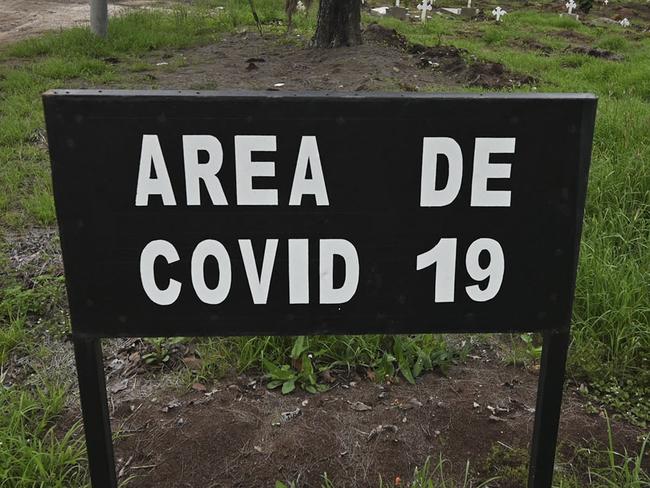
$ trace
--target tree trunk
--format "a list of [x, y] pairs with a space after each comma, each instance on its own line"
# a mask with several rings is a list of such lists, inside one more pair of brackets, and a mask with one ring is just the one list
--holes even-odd
[[315, 34], [312, 40], [312, 46], [320, 48], [326, 48], [358, 45], [362, 43], [360, 22], [361, 16], [361, 0], [320, 0], [317, 26]]

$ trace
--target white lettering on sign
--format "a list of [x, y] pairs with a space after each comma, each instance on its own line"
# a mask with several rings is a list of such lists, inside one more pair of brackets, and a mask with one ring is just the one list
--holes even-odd
[[147, 244], [141, 253], [140, 266], [140, 271], [141, 281], [145, 292], [150, 299], [155, 303], [159, 305], [169, 305], [175, 302], [180, 293], [181, 287], [181, 283], [175, 280], [171, 279], [167, 288], [163, 289], [158, 288], [155, 278], [154, 265], [157, 258], [162, 257], [170, 264], [180, 260], [178, 253], [174, 246], [170, 243], [164, 240], [156, 240]]
[[442, 238], [435, 247], [428, 251], [417, 256], [416, 263], [416, 270], [422, 270], [436, 263], [436, 269], [434, 287], [434, 301], [440, 303], [446, 303], [454, 301], [456, 254], [457, 238]]
[[251, 240], [239, 240], [240, 249], [252, 297], [255, 304], [263, 304], [267, 303], [268, 294], [278, 243], [278, 239], [267, 239], [262, 264], [262, 270], [258, 276], [257, 267], [254, 255]]
[[509, 190], [495, 191], [497, 190], [487, 191], [487, 184], [489, 179], [503, 179], [510, 178], [511, 166], [509, 163], [490, 163], [490, 155], [494, 153], [511, 154], [515, 152], [515, 138], [477, 138], [475, 146], [471, 201], [471, 206], [476, 207], [510, 207], [510, 203], [511, 195]]
[[[164, 206], [172, 206], [176, 205], [176, 201], [170, 179], [168, 174], [158, 136], [154, 135], [143, 135], [136, 194], [136, 206], [147, 206], [149, 203], [149, 195], [161, 195]], [[152, 169], [155, 171], [156, 177], [151, 176]]]
[[[191, 261], [191, 269], [192, 283], [197, 297], [204, 303], [214, 305], [222, 303], [226, 298], [230, 290], [232, 278], [230, 258], [226, 249], [219, 241], [208, 239], [199, 243], [195, 249]], [[219, 280], [216, 288], [209, 288], [205, 280], [205, 263], [208, 257], [216, 258], [219, 269]]]
[[[201, 187], [206, 188], [213, 205], [229, 205], [218, 175], [223, 165], [224, 157], [222, 143], [213, 135], [183, 135], [182, 139], [186, 200], [188, 206], [198, 206], [202, 204], [201, 195]], [[255, 205], [278, 206], [278, 191], [274, 188], [255, 188], [255, 179], [275, 177], [275, 161], [256, 161], [253, 156], [253, 152], [275, 152], [277, 146], [276, 135], [239, 135], [234, 137], [234, 155], [237, 199], [237, 205]], [[161, 196], [164, 207], [177, 205], [158, 135], [143, 135], [136, 194], [136, 206], [149, 206], [150, 196]], [[301, 206], [304, 195], [314, 195], [316, 206], [328, 206], [329, 202], [316, 136], [303, 136], [300, 143], [289, 200], [289, 206]], [[207, 161], [201, 162], [199, 157], [204, 152], [207, 156]]]
[[[461, 147], [455, 140], [445, 137], [424, 137], [423, 141], [420, 207], [441, 207], [449, 205], [458, 197], [462, 183], [463, 159]], [[471, 197], [470, 206], [475, 207], [511, 207], [511, 192], [507, 190], [488, 190], [488, 179], [510, 179], [511, 163], [490, 162], [491, 154], [514, 154], [516, 142], [515, 138], [475, 138], [471, 188]], [[471, 300], [478, 302], [484, 302], [493, 299], [500, 290], [505, 272], [505, 259], [501, 245], [495, 239], [482, 238], [472, 242], [467, 251], [465, 265], [469, 277], [478, 282], [488, 281], [484, 289], [478, 283], [468, 286], [464, 289]], [[442, 238], [433, 248], [417, 256], [416, 261], [416, 270], [422, 270], [436, 264], [434, 279], [434, 300], [437, 304], [454, 302], [455, 297], [457, 238]], [[447, 164], [447, 182], [443, 188], [436, 188], [439, 156], [445, 156]], [[489, 262], [486, 267], [482, 267], [479, 259], [484, 250], [489, 256]]]
[[277, 189], [254, 189], [253, 184], [254, 177], [273, 177], [275, 173], [275, 163], [271, 161], [252, 161], [252, 153], [256, 151], [276, 152], [276, 136], [241, 135], [235, 137], [235, 157], [237, 200], [238, 205], [278, 205]]
[[[341, 304], [350, 301], [356, 293], [359, 281], [359, 259], [356, 249], [352, 243], [343, 239], [320, 239], [319, 244], [319, 304]], [[225, 246], [219, 241], [208, 239], [200, 242], [193, 251], [191, 259], [191, 279], [194, 292], [201, 302], [210, 305], [218, 305], [226, 300], [232, 285], [232, 268], [230, 256]], [[143, 288], [148, 297], [157, 305], [172, 305], [180, 295], [182, 284], [171, 278], [166, 289], [159, 288], [155, 279], [154, 264], [159, 257], [164, 258], [169, 265], [180, 260], [177, 250], [169, 241], [157, 240], [146, 245], [140, 257], [140, 271]], [[266, 304], [272, 280], [279, 239], [266, 239], [260, 272], [253, 250], [252, 240], [240, 239], [238, 243], [251, 296], [254, 304]], [[288, 280], [289, 284], [288, 297], [290, 304], [309, 304], [309, 239], [288, 239]], [[212, 289], [206, 282], [205, 268], [207, 259], [215, 259], [218, 266], [218, 282]], [[343, 284], [337, 287], [334, 282], [334, 261], [337, 256], [342, 258], [345, 268]]]
[[309, 264], [308, 239], [288, 239], [289, 279], [289, 304], [309, 304], [309, 274], [308, 276]]
[[[227, 201], [217, 174], [221, 168], [223, 161], [223, 152], [222, 145], [216, 137], [209, 135], [188, 135], [183, 137], [183, 147], [187, 205], [201, 205], [200, 192], [201, 180], [207, 189], [213, 204], [218, 205], [227, 205]], [[208, 161], [204, 163], [199, 163], [199, 155], [202, 150], [208, 154]]]
[[[461, 193], [463, 178], [463, 152], [458, 142], [448, 137], [423, 137], [420, 188], [420, 207], [446, 207], [453, 203]], [[225, 161], [222, 143], [213, 135], [182, 135], [182, 147], [186, 202], [189, 207], [202, 205], [202, 188], [206, 190], [213, 206], [229, 205], [218, 175]], [[275, 178], [275, 161], [260, 161], [253, 154], [257, 152], [272, 153], [277, 150], [277, 138], [273, 135], [236, 135], [234, 139], [234, 157], [236, 205], [278, 206], [278, 192], [277, 188], [260, 188], [256, 180]], [[320, 239], [319, 244], [319, 304], [340, 304], [349, 302], [356, 293], [360, 278], [360, 260], [354, 244], [344, 239]], [[491, 161], [493, 154], [515, 154], [516, 138], [485, 138], [475, 138], [471, 176], [470, 207], [511, 207], [511, 190], [488, 190], [490, 180], [511, 178], [511, 164]], [[218, 240], [207, 239], [198, 243], [191, 256], [191, 282], [196, 297], [205, 304], [218, 305], [227, 300], [232, 284], [232, 265], [228, 249]], [[476, 282], [465, 287], [466, 295], [475, 302], [486, 302], [496, 297], [502, 285], [505, 272], [505, 258], [501, 244], [492, 238], [480, 238], [470, 244], [465, 255], [465, 268], [470, 279]], [[164, 206], [176, 206], [176, 200], [158, 135], [144, 134], [142, 141], [135, 202], [136, 206], [148, 206], [151, 196], [159, 196]], [[305, 196], [314, 196], [307, 205], [330, 206], [318, 144], [315, 136], [301, 136], [288, 203], [289, 206], [302, 206]], [[434, 247], [416, 257], [416, 271], [435, 266], [433, 299], [437, 303], [453, 303], [455, 299], [458, 238], [441, 238]], [[159, 305], [170, 305], [176, 302], [182, 290], [182, 283], [170, 278], [166, 288], [160, 288], [156, 282], [155, 263], [161, 257], [168, 265], [180, 260], [177, 250], [169, 241], [155, 240], [146, 245], [141, 254], [140, 273], [143, 289], [151, 301]], [[251, 239], [239, 239], [239, 250], [253, 304], [267, 304], [280, 240], [266, 238], [263, 255], [256, 258]], [[288, 303], [297, 305], [310, 303], [309, 263], [309, 239], [287, 239]], [[207, 260], [215, 260], [218, 267], [218, 281], [211, 287], [206, 281], [205, 269]], [[344, 270], [342, 284], [334, 283], [334, 262], [343, 260]], [[446, 182], [439, 177], [440, 164], [446, 164]], [[489, 259], [480, 261], [484, 252]]]
[[[303, 136], [301, 142], [289, 203], [290, 206], [302, 205], [302, 195], [314, 195], [317, 206], [327, 206], [329, 203], [316, 137], [312, 136]], [[311, 178], [307, 180], [307, 171], [309, 168], [311, 172]]]
[[[466, 293], [473, 301], [480, 302], [488, 301], [494, 298], [500, 289], [505, 271], [505, 263], [503, 251], [500, 244], [495, 240], [487, 238], [481, 238], [471, 244], [466, 255], [466, 267], [468, 275], [473, 279], [479, 282], [488, 279], [488, 283], [484, 290], [477, 284], [466, 287]], [[434, 283], [434, 301], [438, 303], [447, 303], [454, 302], [455, 294], [457, 238], [442, 238], [434, 248], [417, 256], [416, 263], [416, 270], [421, 270], [436, 264]], [[480, 255], [484, 250], [489, 254], [490, 260], [486, 268], [481, 267], [479, 260]]]
[[[484, 302], [490, 300], [496, 296], [501, 286], [505, 270], [505, 263], [503, 251], [501, 245], [495, 240], [488, 238], [482, 238], [473, 242], [468, 249], [466, 256], [466, 268], [468, 273], [471, 278], [479, 282], [488, 280], [487, 286], [483, 289], [477, 284], [466, 287], [466, 291], [470, 298], [477, 302]], [[488, 267], [482, 268], [479, 261], [480, 254], [486, 250], [490, 257]]]
[[[355, 247], [349, 241], [342, 239], [322, 239], [320, 242], [320, 303], [325, 304], [339, 304], [348, 302], [352, 297], [356, 291], [359, 280], [359, 260]], [[343, 285], [338, 288], [334, 288], [334, 256], [341, 256], [345, 263], [345, 279]]]
[[[462, 182], [463, 159], [460, 145], [451, 138], [443, 137], [425, 137], [423, 141], [422, 171], [421, 184], [421, 207], [439, 207], [446, 206], [453, 202], [460, 190]], [[436, 190], [438, 159], [439, 155], [446, 156], [449, 174], [446, 186], [442, 189]]]
[[[423, 142], [420, 207], [442, 207], [451, 204], [459, 194], [462, 185], [463, 159], [461, 147], [455, 140], [445, 137], [424, 137]], [[515, 150], [515, 138], [476, 138], [473, 164], [470, 206], [475, 207], [510, 207], [510, 190], [487, 190], [488, 179], [505, 179], [510, 178], [511, 165], [507, 163], [490, 163], [490, 154], [513, 154]], [[446, 185], [440, 189], [436, 189], [438, 162], [439, 156], [444, 156], [447, 162], [448, 174]]]

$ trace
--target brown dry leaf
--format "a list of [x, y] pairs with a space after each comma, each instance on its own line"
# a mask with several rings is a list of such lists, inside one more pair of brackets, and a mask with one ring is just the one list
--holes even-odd
[[372, 369], [368, 368], [367, 370], [366, 368], [366, 375], [367, 379], [374, 382], [376, 378], [376, 374], [375, 373]]
[[201, 383], [195, 383], [192, 385], [192, 389], [199, 392], [206, 392], [207, 390], [206, 386]]
[[334, 377], [330, 372], [326, 370], [321, 375], [324, 382], [329, 383], [334, 383], [336, 381]]
[[182, 360], [186, 367], [187, 367], [191, 370], [196, 371], [200, 370], [202, 366], [202, 363], [200, 359], [194, 356], [187, 356], [182, 359]]

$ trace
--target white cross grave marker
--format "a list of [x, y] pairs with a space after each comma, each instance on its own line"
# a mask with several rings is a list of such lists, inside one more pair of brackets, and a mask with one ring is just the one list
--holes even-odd
[[573, 14], [573, 10], [577, 7], [577, 5], [574, 0], [569, 0], [565, 5], [568, 10], [569, 15], [571, 15]]
[[395, 0], [395, 5], [396, 7], [400, 7], [400, 0]]
[[607, 6], [609, 2], [609, 0], [604, 0], [604, 5]]
[[630, 25], [630, 21], [626, 18], [625, 18], [620, 21], [620, 25], [624, 27], [629, 27]]
[[492, 11], [492, 15], [496, 17], [497, 22], [500, 22], [502, 17], [508, 13], [499, 6], [498, 6]]
[[422, 0], [422, 3], [417, 5], [417, 10], [418, 8], [421, 12], [421, 22], [425, 23], [426, 22], [426, 18], [427, 12], [428, 11], [432, 10], [432, 5], [430, 4], [430, 0]]
[[468, 0], [467, 4], [467, 8], [471, 8], [472, 0]]

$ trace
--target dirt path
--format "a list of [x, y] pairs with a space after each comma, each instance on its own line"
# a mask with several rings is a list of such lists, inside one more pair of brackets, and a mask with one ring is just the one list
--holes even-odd
[[[0, 0], [0, 46], [7, 43], [13, 42], [51, 30], [87, 24], [89, 20], [89, 0]], [[109, 15], [115, 15], [127, 9], [161, 3], [155, 0], [109, 0]]]

